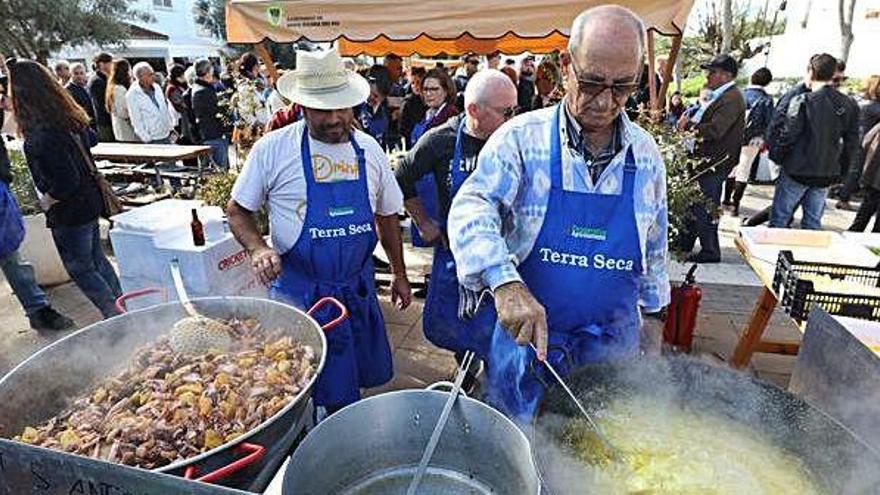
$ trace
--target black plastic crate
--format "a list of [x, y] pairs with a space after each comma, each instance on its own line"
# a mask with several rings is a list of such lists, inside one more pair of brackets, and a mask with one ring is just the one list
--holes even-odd
[[824, 309], [830, 314], [880, 321], [880, 296], [856, 295], [818, 291], [811, 280], [804, 280], [801, 276], [809, 274], [823, 275], [836, 280], [844, 280], [869, 287], [880, 287], [880, 267], [869, 267], [820, 262], [796, 261], [790, 251], [780, 251], [773, 283], [773, 290], [780, 297], [780, 301], [786, 312], [799, 322], [806, 320], [810, 310], [815, 305]]

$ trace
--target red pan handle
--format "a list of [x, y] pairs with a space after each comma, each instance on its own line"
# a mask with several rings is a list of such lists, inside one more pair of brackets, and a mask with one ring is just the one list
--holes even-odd
[[[267, 449], [260, 445], [244, 442], [236, 447], [236, 451], [247, 454], [246, 456], [216, 470], [198, 478], [195, 480], [207, 483], [214, 483], [222, 480], [245, 468], [262, 460], [265, 454]], [[190, 466], [185, 469], [184, 477], [187, 479], [194, 479], [198, 472], [197, 466]]]
[[132, 299], [151, 294], [158, 293], [162, 294], [163, 300], [167, 302], [168, 299], [167, 294], [167, 289], [163, 287], [151, 287], [153, 288], [148, 288], [125, 293], [115, 300], [115, 305], [118, 311], [122, 313], [127, 313], [126, 302]]
[[338, 300], [332, 297], [323, 297], [314, 304], [306, 313], [311, 316], [321, 308], [329, 304], [333, 304], [340, 310], [340, 314], [337, 318], [322, 326], [322, 329], [326, 332], [336, 327], [348, 318], [349, 312], [345, 306]]

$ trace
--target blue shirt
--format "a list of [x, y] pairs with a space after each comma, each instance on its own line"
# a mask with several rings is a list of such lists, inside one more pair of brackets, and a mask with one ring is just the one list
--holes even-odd
[[[455, 256], [459, 281], [468, 289], [479, 291], [487, 287], [492, 289], [509, 282], [522, 280], [516, 268], [530, 254], [544, 221], [550, 192], [549, 152], [551, 119], [555, 117], [555, 108], [551, 107], [517, 116], [497, 130], [488, 141], [479, 156], [477, 168], [464, 183], [453, 201], [448, 220], [448, 231], [452, 250]], [[669, 286], [667, 271], [668, 231], [665, 166], [653, 137], [620, 113], [620, 150], [594, 183], [582, 156], [571, 149], [566, 123], [560, 123], [563, 145], [563, 186], [566, 190], [620, 195], [623, 182], [623, 169], [627, 149], [632, 145], [636, 161], [634, 206], [644, 267], [640, 279], [640, 304], [647, 312], [657, 312], [669, 303]]]

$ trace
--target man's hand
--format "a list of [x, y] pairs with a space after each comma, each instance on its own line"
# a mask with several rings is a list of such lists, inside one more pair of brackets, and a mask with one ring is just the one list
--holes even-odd
[[39, 199], [39, 203], [41, 208], [44, 212], [48, 212], [53, 206], [60, 202], [47, 193], [42, 195]]
[[538, 359], [542, 361], [546, 359], [548, 340], [548, 329], [545, 309], [534, 297], [522, 282], [512, 282], [498, 287], [494, 293], [495, 304], [499, 322], [505, 330], [509, 332], [519, 345], [526, 345], [530, 342], [534, 343], [537, 350]]
[[252, 268], [262, 284], [268, 285], [280, 275], [282, 270], [282, 264], [280, 256], [274, 249], [267, 247], [259, 247], [251, 252], [251, 258]]
[[443, 232], [437, 223], [430, 219], [427, 219], [426, 221], [416, 224], [419, 233], [425, 243], [432, 246], [437, 245], [442, 243], [443, 247], [448, 247], [448, 243]]
[[408, 279], [405, 273], [401, 274], [395, 274], [391, 284], [391, 298], [392, 302], [398, 310], [404, 310], [411, 304], [411, 287]]

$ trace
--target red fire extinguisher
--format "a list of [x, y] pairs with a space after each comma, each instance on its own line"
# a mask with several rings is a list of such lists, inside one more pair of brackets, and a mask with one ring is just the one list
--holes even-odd
[[692, 344], [697, 315], [702, 295], [701, 289], [696, 282], [694, 274], [698, 266], [694, 264], [687, 273], [683, 283], [671, 289], [671, 301], [667, 309], [667, 315], [663, 333], [664, 341], [675, 349], [681, 351], [690, 352]]

